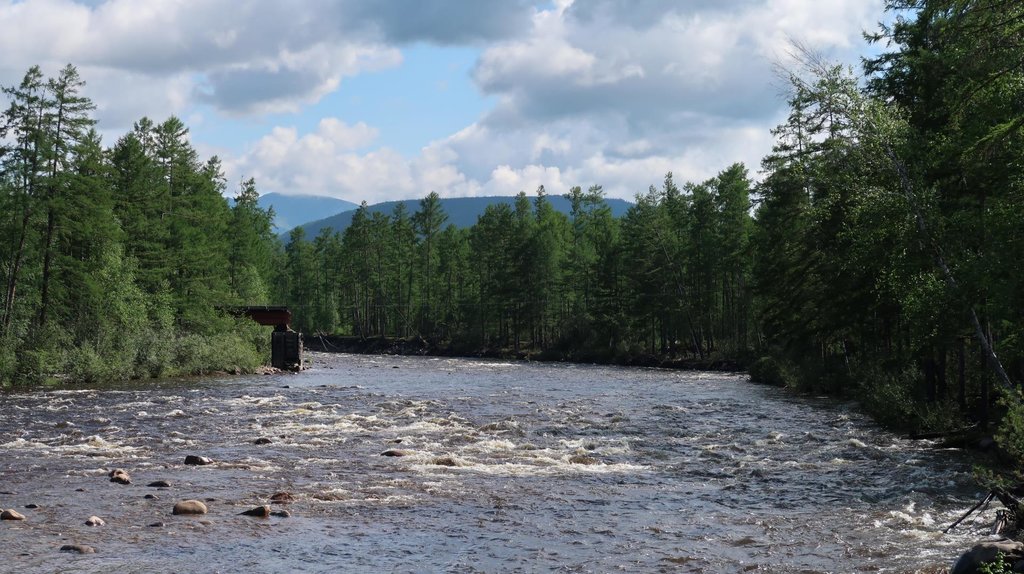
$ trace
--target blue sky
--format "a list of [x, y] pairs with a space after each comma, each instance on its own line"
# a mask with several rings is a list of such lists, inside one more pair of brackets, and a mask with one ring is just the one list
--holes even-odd
[[368, 73], [346, 80], [338, 89], [297, 113], [276, 113], [257, 116], [221, 117], [207, 104], [197, 110], [205, 120], [191, 130], [195, 138], [212, 146], [239, 149], [264, 134], [268, 126], [291, 125], [304, 133], [314, 131], [319, 120], [324, 117], [337, 117], [351, 124], [363, 122], [376, 127], [380, 133], [378, 143], [392, 147], [404, 155], [414, 156], [426, 142], [442, 139], [453, 132], [453, 126], [466, 126], [476, 121], [494, 105], [495, 98], [482, 94], [472, 81], [470, 73], [480, 53], [479, 49], [464, 47], [437, 46], [420, 42], [402, 50], [402, 62], [395, 67]]
[[67, 62], [75, 63], [88, 84], [105, 140], [109, 145], [143, 115], [158, 121], [175, 114], [190, 126], [192, 142], [202, 155], [220, 155], [230, 182], [254, 176], [261, 192], [328, 195], [356, 202], [417, 198], [435, 190], [443, 196], [506, 195], [544, 185], [550, 193], [562, 193], [572, 186], [603, 185], [609, 196], [629, 199], [672, 171], [678, 181], [700, 181], [741, 160], [754, 175], [773, 141], [768, 131], [786, 116], [784, 89], [774, 70], [793, 63], [787, 54], [794, 39], [832, 60], [854, 64], [868, 50], [860, 36], [882, 18], [882, 0], [417, 0], [0, 0], [0, 84], [13, 85], [35, 63], [51, 75]]

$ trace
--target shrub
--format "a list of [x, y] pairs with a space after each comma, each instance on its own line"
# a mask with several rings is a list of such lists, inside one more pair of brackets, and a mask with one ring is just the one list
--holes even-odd
[[748, 371], [752, 382], [779, 386], [794, 386], [795, 381], [789, 369], [778, 360], [772, 357], [766, 356], [760, 358], [750, 365]]

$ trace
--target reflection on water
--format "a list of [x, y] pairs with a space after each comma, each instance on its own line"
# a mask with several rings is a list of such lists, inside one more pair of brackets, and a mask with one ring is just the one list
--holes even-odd
[[[929, 565], [946, 564], [981, 535], [975, 528], [944, 536], [939, 532], [979, 498], [970, 481], [969, 463], [957, 451], [941, 451], [879, 431], [851, 409], [793, 397], [731, 375], [598, 367], [429, 358], [313, 355], [314, 369], [298, 375], [235, 377], [219, 380], [150, 382], [0, 395], [0, 508], [18, 508], [28, 520], [0, 523], [0, 563], [17, 565], [19, 572], [236, 572], [431, 571], [706, 572], [907, 572]], [[292, 494], [291, 517], [262, 519], [238, 515], [282, 491]], [[171, 506], [183, 498], [205, 500], [211, 512], [203, 517], [171, 516]], [[65, 543], [92, 545], [97, 554], [75, 555], [58, 552]], [[113, 467], [128, 470], [133, 484], [114, 484], [106, 477]], [[187, 453], [211, 457], [212, 466], [184, 466]], [[91, 514], [106, 519], [105, 527], [84, 526]], [[155, 480], [169, 480], [170, 489], [147, 488]]]

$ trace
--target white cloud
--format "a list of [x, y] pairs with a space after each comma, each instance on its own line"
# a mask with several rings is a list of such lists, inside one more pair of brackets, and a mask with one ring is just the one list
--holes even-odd
[[549, 192], [558, 193], [563, 193], [568, 191], [572, 184], [565, 181], [562, 176], [561, 169], [557, 167], [531, 164], [518, 168], [513, 168], [508, 165], [500, 165], [494, 169], [484, 187], [487, 195], [514, 195], [521, 191], [531, 193], [542, 184]]
[[50, 74], [70, 60], [79, 66], [106, 134], [122, 132], [140, 117], [201, 116], [208, 130], [224, 115], [260, 117], [270, 113], [301, 112], [357, 75], [400, 65], [402, 48], [416, 42], [477, 47], [481, 53], [471, 76], [481, 91], [498, 103], [470, 126], [452, 126], [452, 135], [424, 145], [418, 154], [402, 155], [374, 127], [327, 117], [307, 134], [285, 124], [274, 127], [243, 150], [218, 149], [233, 180], [243, 175], [256, 177], [262, 191], [332, 195], [355, 201], [421, 197], [430, 191], [451, 196], [531, 191], [542, 184], [554, 194], [576, 185], [602, 184], [610, 196], [630, 198], [672, 170], [680, 181], [705, 179], [735, 161], [744, 161], [753, 175], [772, 144], [768, 130], [785, 116], [771, 64], [785, 59], [791, 39], [844, 62], [855, 63], [862, 44], [860, 34], [882, 16], [882, 0], [555, 0], [546, 10], [529, 0], [376, 0], [214, 0], [194, 1], [110, 0], [91, 7], [68, 0], [0, 1], [0, 84], [16, 84], [27, 67], [38, 62]]
[[453, 163], [457, 158], [450, 149], [442, 146], [429, 146], [411, 161], [387, 146], [364, 151], [377, 137], [377, 130], [363, 123], [349, 125], [335, 118], [324, 118], [313, 132], [300, 135], [295, 127], [275, 127], [240, 156], [224, 163], [231, 181], [254, 176], [262, 192], [273, 191], [286, 194], [307, 194], [333, 196], [357, 202], [364, 200], [374, 202], [398, 198], [419, 198], [433, 190], [445, 196], [477, 195], [481, 187], [466, 177]]
[[[114, 0], [87, 5], [69, 0], [0, 0], [0, 84], [15, 84], [30, 65], [37, 64], [54, 71], [69, 61], [91, 72], [89, 77], [106, 79], [88, 93], [100, 106], [99, 118], [110, 129], [130, 127], [123, 100], [134, 96], [132, 121], [143, 115], [158, 117], [186, 113], [188, 107], [202, 102], [230, 115], [296, 112], [338, 88], [344, 78], [397, 65], [402, 61], [396, 42], [432, 41], [439, 43], [478, 42], [505, 37], [527, 22], [530, 11], [524, 1], [475, 0], [470, 6], [437, 0], [363, 2], [359, 0], [214, 0], [190, 1]], [[158, 97], [166, 91], [173, 97]]]

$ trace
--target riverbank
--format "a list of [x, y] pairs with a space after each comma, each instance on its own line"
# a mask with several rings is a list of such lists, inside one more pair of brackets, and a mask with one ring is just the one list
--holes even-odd
[[352, 336], [312, 335], [306, 334], [303, 343], [305, 348], [312, 351], [374, 355], [424, 356], [482, 358], [544, 362], [583, 363], [622, 366], [645, 367], [737, 373], [746, 372], [748, 365], [742, 361], [717, 357], [697, 358], [666, 357], [655, 355], [618, 355], [576, 352], [566, 353], [551, 349], [545, 350], [532, 349], [528, 350], [500, 347], [465, 348], [448, 343], [442, 344], [419, 337], [405, 338], [389, 338], [385, 337], [363, 338]]

